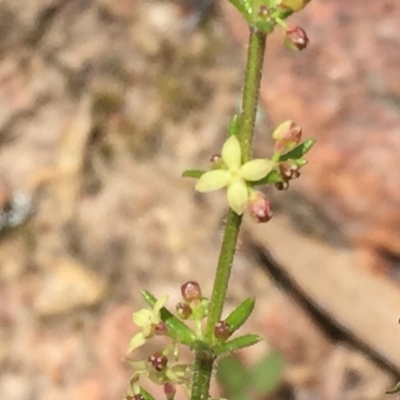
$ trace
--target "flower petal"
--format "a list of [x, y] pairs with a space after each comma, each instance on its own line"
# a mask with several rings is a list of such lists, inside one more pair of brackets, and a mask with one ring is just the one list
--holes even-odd
[[146, 343], [146, 339], [144, 336], [143, 332], [140, 332], [135, 335], [132, 338], [129, 344], [128, 350], [127, 352], [129, 353]]
[[167, 369], [166, 371], [166, 375], [172, 383], [181, 384], [189, 383], [192, 375], [192, 366], [188, 364], [177, 364], [172, 367]]
[[153, 320], [153, 312], [147, 309], [142, 309], [132, 314], [133, 322], [139, 327], [144, 327], [151, 324]]
[[142, 375], [147, 374], [149, 367], [149, 363], [146, 361], [134, 361], [127, 359], [126, 361], [132, 368], [134, 372], [134, 374], [130, 379], [130, 384], [133, 383], [137, 382], [138, 378]]
[[255, 159], [245, 163], [240, 169], [239, 173], [241, 178], [247, 181], [257, 181], [263, 178], [272, 171], [273, 165], [272, 161], [265, 159]]
[[166, 295], [161, 297], [156, 301], [156, 302], [153, 308], [153, 323], [157, 324], [158, 323], [161, 321], [160, 316], [160, 310], [164, 307], [168, 300], [168, 296]]
[[239, 180], [229, 185], [227, 192], [228, 202], [229, 205], [234, 212], [239, 215], [242, 215], [246, 207], [249, 198], [248, 193], [248, 188], [243, 180]]
[[221, 155], [222, 159], [229, 169], [239, 168], [241, 164], [241, 150], [240, 143], [236, 136], [230, 136], [226, 141], [222, 148]]
[[229, 172], [223, 170], [217, 169], [219, 170], [214, 170], [207, 172], [201, 176], [199, 180], [196, 185], [195, 190], [201, 192], [205, 192], [217, 190], [221, 188], [226, 186], [229, 182], [230, 178]]

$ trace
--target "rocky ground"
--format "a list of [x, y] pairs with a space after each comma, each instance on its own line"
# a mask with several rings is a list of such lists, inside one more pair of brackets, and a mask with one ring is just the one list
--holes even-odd
[[[185, 168], [204, 166], [223, 141], [225, 128], [240, 99], [240, 81], [244, 66], [242, 50], [233, 37], [242, 38], [226, 11], [209, 9], [209, 2], [186, 2], [114, 0], [36, 0], [0, 2], [0, 206], [0, 398], [7, 400], [99, 400], [123, 398], [127, 387], [130, 369], [121, 361], [134, 330], [130, 314], [143, 306], [140, 291], [146, 288], [158, 296], [169, 293], [172, 306], [178, 300], [180, 284], [194, 278], [201, 283], [204, 293], [210, 292], [225, 210], [221, 193], [203, 197], [193, 192], [193, 182], [179, 177]], [[261, 234], [247, 227], [235, 265], [228, 302], [228, 309], [247, 296], [257, 296], [257, 309], [246, 330], [259, 332], [267, 340], [242, 356], [249, 364], [272, 347], [279, 349], [287, 360], [281, 387], [269, 398], [322, 399], [380, 399], [393, 382], [393, 373], [400, 369], [395, 333], [399, 299], [395, 294], [385, 304], [383, 293], [397, 293], [395, 286], [376, 294], [373, 321], [384, 313], [386, 326], [367, 328], [378, 334], [359, 338], [365, 330], [366, 300], [353, 295], [370, 289], [360, 284], [355, 292], [345, 290], [349, 278], [344, 271], [333, 284], [348, 294], [355, 307], [340, 321], [342, 291], [337, 291], [322, 308], [333, 327], [340, 322], [346, 329], [338, 334], [310, 312], [309, 305], [321, 307], [321, 293], [314, 292], [315, 287], [327, 288], [324, 275], [315, 283], [312, 271], [305, 271], [301, 277], [314, 285], [295, 287], [276, 285], [263, 269], [268, 263], [253, 255], [270, 249], [274, 236], [298, 243], [304, 232], [292, 237], [293, 225], [280, 226], [280, 210], [315, 228], [315, 220], [327, 220], [328, 234], [311, 235], [310, 243], [317, 247], [323, 259], [336, 257], [338, 248], [353, 251], [357, 229], [345, 230], [340, 205], [331, 214], [314, 205], [335, 193], [333, 182], [325, 192], [312, 182], [328, 182], [318, 175], [324, 158], [345, 157], [321, 135], [322, 144], [305, 173], [304, 186], [295, 186], [296, 197], [284, 196], [276, 210], [277, 224]], [[318, 137], [320, 111], [304, 117], [294, 97], [280, 104], [272, 97], [288, 77], [284, 64], [274, 64], [271, 94], [267, 83], [263, 96], [267, 105], [276, 105], [268, 115], [260, 118], [260, 132], [283, 116], [294, 116]], [[397, 221], [388, 210], [379, 222], [379, 239], [360, 240], [396, 262], [395, 228], [384, 230], [386, 220]], [[274, 255], [282, 265], [300, 265], [297, 251], [280, 249], [277, 242]], [[329, 20], [326, 9], [331, 2], [323, 1], [304, 18], [318, 34], [317, 14]], [[399, 115], [395, 100], [388, 109], [388, 124]], [[382, 28], [391, 41], [397, 29], [387, 22]], [[341, 81], [349, 69], [340, 64], [333, 78]], [[318, 65], [318, 50], [312, 50], [305, 62]], [[332, 120], [331, 136], [343, 129]], [[256, 149], [269, 148], [266, 134]], [[394, 189], [395, 173], [385, 181]], [[302, 290], [309, 294], [308, 303], [301, 300]], [[397, 203], [395, 194], [389, 202], [393, 211]], [[340, 101], [329, 92], [326, 96], [334, 103]], [[367, 282], [357, 275], [351, 282]], [[351, 221], [364, 223], [357, 214]], [[370, 64], [378, 69], [378, 57]], [[283, 93], [294, 87], [291, 80]], [[313, 105], [319, 102], [312, 97], [307, 97]], [[350, 118], [350, 126], [360, 126]], [[385, 313], [388, 304], [392, 305], [390, 313]], [[379, 331], [394, 333], [379, 336]], [[304, 193], [313, 193], [311, 201]], [[352, 264], [349, 269], [362, 271]], [[361, 118], [354, 111], [351, 118]], [[387, 278], [370, 277], [374, 281]]]

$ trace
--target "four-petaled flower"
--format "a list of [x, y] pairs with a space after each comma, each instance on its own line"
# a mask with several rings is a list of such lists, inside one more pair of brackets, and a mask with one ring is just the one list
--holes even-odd
[[134, 335], [129, 344], [128, 353], [141, 346], [150, 338], [155, 335], [155, 329], [162, 321], [160, 315], [160, 311], [164, 306], [168, 300], [168, 296], [164, 296], [157, 300], [152, 310], [144, 309], [140, 310], [132, 314], [133, 321], [137, 326], [141, 328], [141, 331], [135, 335]]
[[246, 182], [255, 182], [267, 176], [272, 170], [274, 165], [272, 161], [267, 159], [254, 159], [243, 164], [241, 158], [241, 149], [239, 141], [236, 136], [230, 136], [223, 146], [221, 154], [223, 165], [220, 169], [215, 169], [207, 172], [202, 175], [197, 183], [195, 189], [200, 192], [205, 192], [217, 190], [227, 186], [227, 197], [230, 208], [239, 215], [243, 214], [249, 199], [249, 188]]
[[166, 366], [166, 368], [160, 371], [158, 371], [152, 367], [148, 361], [128, 361], [128, 362], [134, 370], [134, 373], [130, 380], [131, 386], [138, 392], [137, 388], [139, 388], [138, 383], [141, 377], [146, 377], [155, 383], [160, 384], [164, 384], [169, 382], [173, 384], [178, 384], [182, 386], [184, 390], [188, 392], [192, 376], [193, 376], [193, 366], [190, 364], [176, 364], [172, 366]]

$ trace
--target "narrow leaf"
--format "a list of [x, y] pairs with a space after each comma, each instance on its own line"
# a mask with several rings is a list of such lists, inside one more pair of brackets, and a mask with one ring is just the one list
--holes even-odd
[[307, 153], [309, 152], [314, 145], [316, 141], [315, 139], [309, 139], [300, 144], [290, 151], [280, 156], [279, 160], [282, 161], [286, 161], [291, 159], [294, 160], [301, 158]]
[[228, 324], [232, 330], [232, 334], [234, 332], [242, 326], [251, 314], [255, 304], [255, 300], [252, 298], [248, 298], [241, 303], [236, 309], [232, 311], [228, 317], [225, 320]]
[[251, 374], [252, 384], [260, 391], [264, 394], [270, 393], [279, 383], [281, 379], [283, 373], [284, 365], [284, 359], [280, 352], [275, 351], [271, 351], [267, 356], [263, 358], [260, 362], [251, 368]]
[[233, 136], [238, 136], [239, 126], [239, 118], [237, 114], [236, 114], [233, 116], [228, 128], [228, 137]]
[[258, 335], [254, 334], [248, 334], [246, 335], [240, 336], [233, 339], [217, 345], [215, 346], [214, 351], [215, 355], [220, 355], [230, 353], [238, 350], [244, 348], [251, 346], [262, 340]]
[[183, 177], [200, 178], [205, 172], [206, 171], [198, 170], [185, 170], [182, 175]]
[[249, 15], [248, 10], [247, 10], [243, 0], [229, 0], [229, 1], [242, 15], [247, 21], [249, 17]]
[[[194, 332], [164, 307], [160, 310], [160, 316], [162, 321], [167, 325], [168, 329], [168, 335], [180, 343], [189, 345], [193, 343], [196, 339]], [[142, 294], [147, 304], [152, 307], [154, 306], [157, 300], [152, 294], [147, 291], [143, 291]]]

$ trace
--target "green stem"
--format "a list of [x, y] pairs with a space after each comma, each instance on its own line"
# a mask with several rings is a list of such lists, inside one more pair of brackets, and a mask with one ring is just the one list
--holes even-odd
[[234, 256], [236, 248], [237, 240], [242, 220], [242, 216], [238, 215], [230, 209], [228, 213], [218, 263], [210, 305], [206, 331], [206, 340], [211, 344], [216, 323], [220, 320], [224, 304]]
[[[256, 28], [251, 28], [250, 33], [242, 106], [239, 125], [239, 138], [242, 150], [242, 161], [245, 162], [251, 158], [251, 153], [259, 95], [267, 33], [259, 32]], [[208, 343], [212, 344], [215, 324], [221, 319], [224, 304], [239, 232], [242, 220], [242, 216], [238, 215], [229, 209], [213, 288], [205, 336]], [[212, 361], [208, 364], [204, 364], [204, 360], [196, 353], [191, 400], [207, 400], [212, 369]]]
[[213, 363], [213, 358], [202, 357], [205, 355], [199, 350], [197, 350], [193, 374], [191, 395], [191, 399], [202, 400], [208, 400], [209, 396], [209, 390], [212, 373]]
[[249, 41], [248, 54], [248, 59], [245, 83], [242, 104], [242, 112], [239, 125], [239, 138], [241, 142], [242, 154], [242, 159], [243, 163], [249, 161], [251, 157], [252, 144], [254, 133], [257, 109], [259, 100], [259, 95], [262, 72], [266, 42], [266, 33], [258, 31], [252, 27]]

